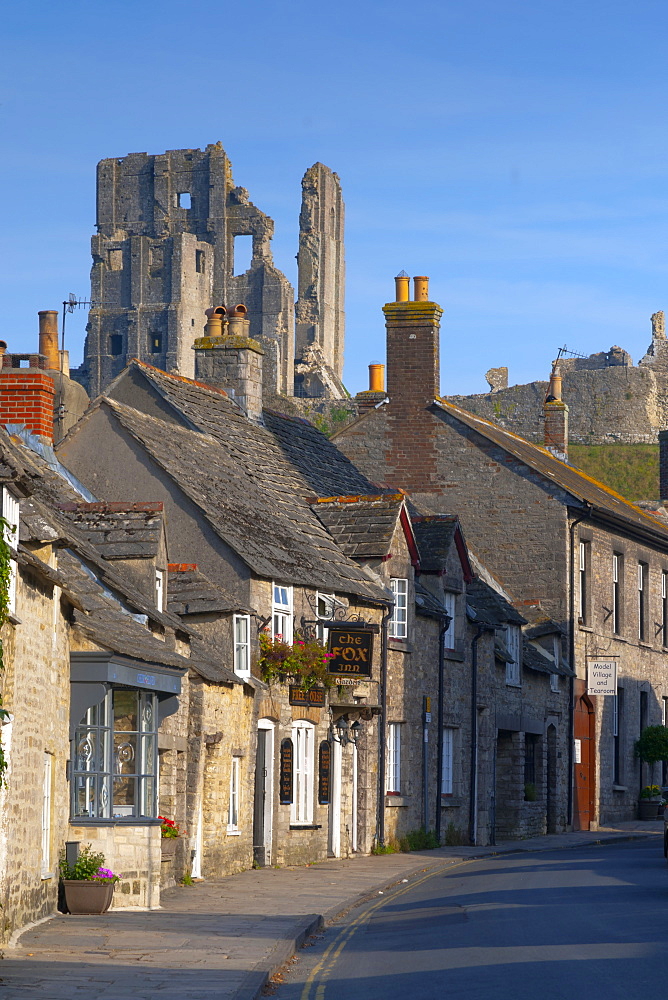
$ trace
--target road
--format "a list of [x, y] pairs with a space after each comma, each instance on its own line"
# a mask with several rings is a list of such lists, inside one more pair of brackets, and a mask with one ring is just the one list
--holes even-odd
[[590, 1000], [630, 1000], [665, 995], [668, 953], [668, 868], [656, 840], [542, 853], [525, 853], [459, 865], [411, 880], [350, 915], [301, 952], [274, 993], [275, 1000], [372, 1000], [562, 1000], [582, 996]]

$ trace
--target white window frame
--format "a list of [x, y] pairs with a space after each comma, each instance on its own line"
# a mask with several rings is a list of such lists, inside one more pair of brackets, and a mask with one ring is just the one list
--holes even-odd
[[613, 634], [619, 634], [620, 623], [618, 611], [620, 604], [620, 575], [619, 571], [620, 567], [620, 554], [613, 552], [612, 561], [612, 580], [613, 584], [612, 605], [612, 628]]
[[41, 869], [41, 877], [44, 879], [52, 876], [51, 863], [51, 816], [52, 786], [52, 754], [45, 751], [43, 761], [42, 817]]
[[455, 650], [457, 594], [455, 592], [446, 590], [444, 593], [444, 606], [447, 614], [451, 616], [451, 620], [447, 630], [444, 635], [444, 647], [451, 650]]
[[[335, 595], [316, 592], [316, 616], [319, 622], [322, 620], [329, 620], [333, 617], [333, 613], [337, 602]], [[321, 643], [325, 644], [327, 638], [326, 631], [322, 624], [318, 623], [316, 627], [316, 632], [317, 638]]]
[[579, 540], [579, 587], [578, 604], [580, 624], [588, 624], [588, 612], [589, 596], [588, 592], [589, 580], [589, 541]]
[[156, 606], [159, 611], [165, 611], [165, 572], [162, 570], [155, 570], [155, 577]]
[[246, 678], [250, 677], [251, 671], [250, 622], [250, 615], [235, 614], [233, 618], [234, 648], [234, 672], [240, 677]]
[[390, 586], [394, 599], [394, 604], [389, 624], [389, 637], [397, 639], [408, 639], [408, 578], [393, 578], [390, 579]]
[[560, 688], [559, 685], [559, 675], [553, 672], [550, 676], [550, 688], [551, 692], [555, 693], [559, 693]]
[[293, 640], [293, 587], [273, 582], [272, 587], [272, 634], [274, 638], [280, 635], [283, 641], [291, 644]]
[[507, 650], [513, 658], [511, 662], [506, 663], [506, 684], [510, 686], [521, 686], [520, 654], [521, 656], [521, 635], [519, 626], [508, 624], [505, 627], [505, 642]]
[[291, 805], [291, 826], [313, 826], [314, 794], [315, 725], [305, 720], [298, 720], [293, 723], [291, 733], [294, 754], [293, 791], [293, 801]]
[[397, 795], [401, 793], [401, 733], [402, 723], [389, 723], [387, 735], [387, 763], [386, 786], [386, 793]]
[[240, 835], [240, 826], [239, 822], [241, 790], [240, 783], [240, 775], [241, 757], [237, 756], [231, 758], [230, 774], [227, 831], [228, 835]]
[[454, 792], [454, 764], [455, 742], [455, 728], [446, 726], [443, 730], [443, 746], [441, 780], [441, 794], [447, 796], [452, 796]]
[[[14, 550], [18, 547], [18, 530], [20, 513], [19, 500], [11, 493], [7, 487], [3, 485], [2, 492], [2, 517], [7, 523], [4, 528], [4, 541]], [[18, 568], [17, 561], [10, 557], [10, 572], [8, 584], [8, 615], [15, 615], [16, 611], [17, 580]]]

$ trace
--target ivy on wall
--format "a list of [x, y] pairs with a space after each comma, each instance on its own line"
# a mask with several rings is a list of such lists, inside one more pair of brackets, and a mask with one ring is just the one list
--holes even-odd
[[[11, 527], [5, 519], [0, 518], [0, 628], [6, 623], [9, 613], [9, 602], [11, 567], [11, 550], [6, 539], [7, 534]], [[3, 782], [7, 764], [3, 749], [1, 737], [0, 738], [0, 786]], [[10, 714], [2, 708], [2, 700], [0, 695], [0, 723]], [[0, 640], [0, 672], [4, 671], [3, 652], [2, 640]]]

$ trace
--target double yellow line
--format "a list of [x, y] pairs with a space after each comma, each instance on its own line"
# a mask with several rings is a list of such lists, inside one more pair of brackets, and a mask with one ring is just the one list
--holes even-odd
[[384, 905], [427, 881], [436, 875], [468, 865], [479, 859], [474, 858], [454, 864], [442, 866], [431, 871], [421, 878], [411, 882], [404, 887], [393, 892], [368, 908], [343, 929], [339, 933], [310, 973], [304, 985], [300, 1000], [324, 1000], [327, 983], [343, 950], [354, 934], [364, 923], [368, 921], [375, 911]]

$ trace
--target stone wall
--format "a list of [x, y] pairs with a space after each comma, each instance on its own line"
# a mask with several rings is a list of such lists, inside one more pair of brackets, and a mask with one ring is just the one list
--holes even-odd
[[[58, 893], [58, 856], [68, 838], [69, 799], [66, 766], [69, 756], [69, 656], [66, 621], [61, 612], [59, 589], [44, 583], [32, 573], [21, 569], [18, 580], [16, 624], [6, 623], [2, 631], [4, 671], [0, 672], [3, 706], [12, 717], [1, 725], [3, 747], [10, 762], [0, 794], [0, 943], [6, 943], [16, 930], [55, 911]], [[51, 766], [50, 832], [47, 858], [42, 854], [42, 829], [45, 765], [47, 756]], [[52, 557], [48, 546], [38, 552], [41, 558], [49, 562]]]

